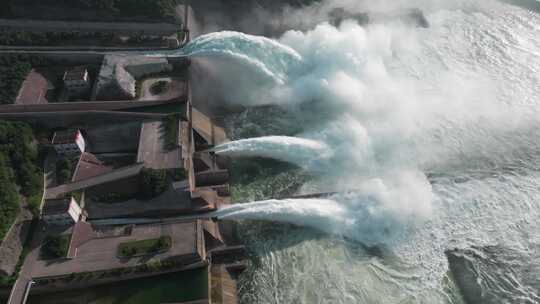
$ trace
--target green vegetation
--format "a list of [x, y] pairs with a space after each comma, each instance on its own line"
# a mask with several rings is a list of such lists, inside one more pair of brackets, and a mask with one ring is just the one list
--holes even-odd
[[123, 41], [114, 33], [94, 32], [81, 32], [77, 31], [65, 32], [40, 32], [22, 31], [0, 30], [0, 45], [38, 46], [61, 46], [84, 45], [119, 46], [125, 46], [147, 44], [157, 45], [159, 46], [163, 44], [163, 39], [160, 37], [154, 37], [146, 36], [142, 33], [137, 33], [130, 36], [127, 40]]
[[7, 162], [4, 156], [0, 154], [0, 185], [3, 185], [0, 188], [0, 239], [3, 239], [13, 223], [19, 212], [19, 196], [17, 192], [17, 185], [13, 181], [13, 173], [11, 169], [7, 164]]
[[73, 165], [73, 160], [67, 157], [62, 157], [64, 158], [59, 159], [56, 164], [56, 171], [57, 183], [59, 184], [63, 184], [71, 181], [72, 175], [74, 170]]
[[127, 258], [141, 255], [145, 255], [158, 252], [165, 251], [171, 248], [172, 239], [168, 236], [163, 236], [159, 238], [128, 242], [120, 244], [118, 248], [118, 256], [122, 258]]
[[39, 216], [41, 201], [42, 203], [43, 194], [43, 190], [37, 194], [30, 196], [27, 199], [27, 203], [28, 207], [32, 213], [34, 217], [38, 217]]
[[181, 181], [186, 179], [187, 177], [187, 173], [185, 169], [183, 168], [177, 168], [169, 171], [170, 178], [174, 181]]
[[168, 90], [169, 86], [169, 82], [167, 81], [162, 80], [160, 81], [155, 82], [157, 83], [152, 84], [150, 88], [150, 92], [154, 95], [159, 95], [164, 93]]
[[[98, 285], [89, 289], [36, 295], [31, 294], [28, 303], [31, 304], [50, 304], [63, 302], [67, 299], [72, 299], [72, 302], [110, 303], [119, 304], [149, 304], [172, 303], [180, 303], [208, 298], [208, 271], [205, 267], [196, 269], [150, 277], [103, 285]], [[74, 274], [75, 279], [82, 276], [92, 281], [91, 274]], [[131, 273], [129, 269], [117, 271], [119, 275], [126, 273]], [[39, 280], [40, 285], [45, 280]]]
[[20, 193], [27, 197], [38, 197], [42, 191], [43, 183], [42, 173], [36, 163], [38, 162], [38, 150], [31, 127], [28, 124], [20, 122], [9, 122], [0, 120], [0, 224], [0, 239], [2, 239], [13, 223], [19, 211], [19, 201], [20, 201], [18, 188], [20, 188]]
[[[52, 12], [56, 10], [58, 19], [58, 9], [67, 12], [76, 10], [81, 12], [76, 16], [72, 16], [66, 14], [59, 17], [65, 20], [112, 20], [114, 17], [132, 20], [141, 19], [136, 17], [140, 17], [157, 19], [169, 16], [174, 12], [174, 7], [182, 1], [174, 0], [16, 0], [18, 1], [11, 0], [4, 4], [0, 16], [6, 18], [18, 18], [23, 17], [41, 19], [49, 19], [53, 18]], [[34, 11], [26, 11], [23, 9], [36, 6], [43, 9], [41, 10], [46, 14], [42, 15]]]
[[50, 236], [50, 235], [46, 237], [44, 242], [41, 248], [40, 255], [43, 259], [55, 259], [59, 258], [66, 257], [69, 249], [69, 244], [71, 239], [71, 235], [64, 235]]
[[164, 143], [165, 141], [165, 148], [169, 150], [175, 149], [178, 145], [179, 130], [178, 126], [179, 120], [179, 115], [175, 114], [172, 114], [163, 119], [162, 130], [164, 134], [165, 138]]
[[84, 190], [77, 190], [79, 191], [74, 191], [67, 194], [67, 198], [72, 197], [76, 200], [76, 202], [80, 204], [81, 202]]
[[147, 168], [144, 168], [140, 175], [140, 193], [143, 198], [148, 199], [153, 198], [161, 194], [167, 190], [168, 186], [168, 181], [167, 174], [166, 170], [159, 170]]
[[18, 95], [19, 90], [24, 80], [32, 68], [31, 64], [21, 57], [11, 56], [0, 56], [0, 104], [13, 104]]

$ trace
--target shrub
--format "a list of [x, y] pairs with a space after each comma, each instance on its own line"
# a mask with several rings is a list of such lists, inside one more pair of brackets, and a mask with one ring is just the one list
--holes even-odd
[[187, 173], [185, 169], [183, 168], [177, 168], [170, 171], [170, 176], [173, 181], [181, 181], [186, 179], [187, 177]]
[[169, 249], [171, 246], [171, 238], [168, 236], [163, 236], [156, 239], [151, 239], [136, 241], [126, 242], [119, 245], [118, 252], [119, 257], [125, 257], [129, 258], [138, 255], [143, 255], [158, 252]]
[[71, 237], [70, 235], [62, 235], [58, 236], [47, 236], [45, 239], [43, 244], [41, 248], [41, 257], [48, 259], [54, 259], [64, 257], [66, 256], [69, 248], [69, 244]]
[[158, 170], [154, 169], [144, 168], [140, 175], [140, 193], [142, 197], [147, 199], [156, 197], [167, 190], [168, 186], [168, 180], [166, 170]]
[[20, 88], [24, 80], [32, 68], [31, 64], [22, 56], [3, 56], [0, 57], [0, 103], [9, 104], [14, 103]]
[[63, 184], [68, 182], [71, 180], [73, 169], [73, 164], [72, 162], [69, 158], [65, 157], [57, 161], [56, 165], [57, 175], [57, 180], [58, 184]]
[[176, 114], [172, 114], [164, 118], [162, 126], [163, 131], [165, 138], [165, 149], [172, 150], [176, 148], [178, 144], [178, 135], [179, 137], [178, 128], [178, 124], [179, 116]]
[[154, 95], [159, 95], [164, 93], [168, 90], [169, 86], [169, 82], [162, 80], [160, 81], [158, 81], [155, 83], [150, 87], [150, 92]]

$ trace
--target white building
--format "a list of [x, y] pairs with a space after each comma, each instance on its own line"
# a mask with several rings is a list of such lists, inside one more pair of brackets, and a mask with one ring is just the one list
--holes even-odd
[[89, 91], [91, 87], [89, 76], [87, 69], [83, 67], [75, 67], [65, 72], [63, 77], [64, 85], [66, 89], [70, 95], [74, 95], [83, 94]]
[[43, 206], [41, 214], [42, 220], [49, 224], [64, 225], [77, 223], [81, 217], [82, 210], [73, 197], [68, 197], [70, 198], [52, 199], [46, 200]]
[[85, 140], [80, 130], [68, 130], [66, 131], [58, 131], [53, 135], [52, 144], [59, 155], [74, 155], [79, 154], [85, 152], [86, 144]]

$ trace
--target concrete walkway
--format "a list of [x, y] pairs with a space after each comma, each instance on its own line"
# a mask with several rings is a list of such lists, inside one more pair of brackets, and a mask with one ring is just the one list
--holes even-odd
[[0, 105], [0, 113], [10, 113], [33, 112], [48, 112], [71, 111], [108, 111], [119, 110], [142, 107], [172, 104], [184, 104], [187, 100], [187, 96], [182, 96], [176, 99], [168, 100], [132, 101], [103, 101], [81, 102], [47, 103], [49, 104], [22, 104]]
[[71, 192], [91, 187], [126, 178], [138, 175], [144, 166], [144, 164], [137, 164], [125, 167], [100, 175], [87, 179], [71, 183], [60, 185], [56, 187], [51, 188], [47, 190], [47, 199], [56, 198], [60, 195]]
[[171, 35], [181, 30], [181, 25], [170, 23], [154, 23], [132, 22], [98, 22], [76, 21], [37, 20], [31, 19], [0, 19], [0, 27], [4, 29], [21, 30], [36, 32], [47, 32], [70, 31], [93, 32], [97, 31], [128, 35], [142, 32], [146, 35], [165, 36]]

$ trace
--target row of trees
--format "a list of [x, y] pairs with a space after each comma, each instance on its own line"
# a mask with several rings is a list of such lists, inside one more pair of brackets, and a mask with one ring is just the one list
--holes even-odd
[[13, 17], [9, 14], [14, 12], [13, 7], [17, 5], [33, 6], [35, 5], [51, 7], [57, 7], [71, 9], [92, 10], [102, 11], [117, 16], [122, 17], [141, 16], [158, 18], [166, 16], [171, 12], [171, 8], [183, 1], [176, 0], [8, 0], [4, 5], [3, 10], [0, 14], [3, 17]]
[[141, 32], [131, 35], [127, 41], [121, 41], [119, 37], [114, 33], [94, 32], [82, 32], [78, 31], [62, 32], [44, 32], [18, 31], [2, 30], [0, 33], [0, 45], [38, 46], [87, 45], [117, 46], [122, 45], [135, 45], [143, 43], [150, 43], [160, 45], [164, 43], [163, 37], [150, 37]]
[[9, 122], [0, 120], [0, 239], [2, 238], [14, 221], [19, 211], [19, 194], [18, 188], [20, 188], [20, 193], [27, 197], [38, 196], [42, 190], [42, 173], [38, 166], [38, 146], [34, 138], [32, 129], [28, 124], [20, 122]]
[[0, 104], [9, 104], [14, 103], [18, 95], [19, 90], [24, 80], [33, 67], [30, 62], [19, 56], [0, 56]]

